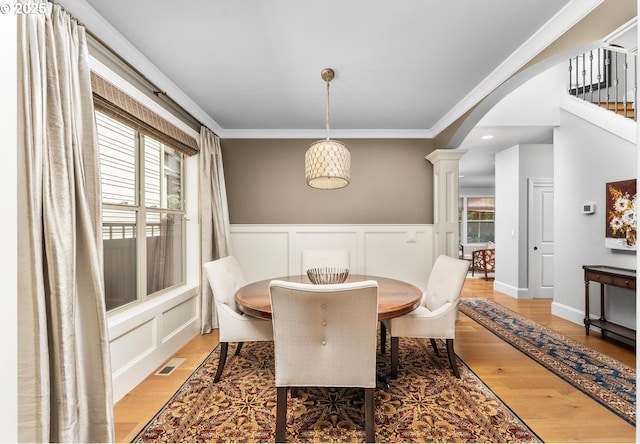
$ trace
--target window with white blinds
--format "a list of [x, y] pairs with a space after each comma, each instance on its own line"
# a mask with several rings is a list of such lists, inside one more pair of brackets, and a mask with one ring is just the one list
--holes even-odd
[[136, 205], [136, 148], [137, 140], [136, 131], [101, 113], [96, 112], [96, 118], [98, 130], [98, 140], [99, 144], [102, 188], [102, 199], [104, 204], [125, 205]]
[[185, 245], [183, 192], [182, 194], [184, 154], [177, 150], [104, 113], [96, 111], [102, 190], [103, 218], [104, 272], [107, 311], [113, 310], [136, 302], [184, 282]]

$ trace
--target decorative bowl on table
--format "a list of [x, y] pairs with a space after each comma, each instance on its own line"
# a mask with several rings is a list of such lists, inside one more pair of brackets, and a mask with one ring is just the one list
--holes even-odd
[[321, 268], [312, 268], [307, 270], [307, 275], [310, 280], [313, 284], [337, 284], [345, 282], [349, 274], [349, 270], [344, 268], [323, 267]]

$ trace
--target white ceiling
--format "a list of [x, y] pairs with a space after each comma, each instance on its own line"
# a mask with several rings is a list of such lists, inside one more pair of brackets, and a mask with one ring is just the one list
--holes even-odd
[[[553, 126], [478, 126], [471, 130], [460, 148], [467, 151], [461, 159], [459, 164], [461, 176], [459, 182], [461, 188], [493, 188], [495, 183], [494, 177], [495, 169], [494, 161], [496, 152], [521, 144], [548, 144], [553, 142]], [[486, 135], [492, 135], [491, 139], [482, 139]]]
[[[312, 1], [290, 0], [134, 0], [60, 0], [93, 33], [121, 54], [192, 114], [223, 137], [318, 137], [324, 135], [325, 85], [319, 74], [324, 67], [332, 67], [337, 75], [331, 83], [331, 136], [337, 138], [360, 137], [435, 137], [589, 11], [599, 0], [338, 0]], [[521, 142], [537, 143], [549, 135], [549, 128], [513, 128], [501, 143]]]

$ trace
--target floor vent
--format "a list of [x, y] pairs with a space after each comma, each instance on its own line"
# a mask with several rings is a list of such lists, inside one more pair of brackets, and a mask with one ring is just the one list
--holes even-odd
[[173, 358], [166, 362], [165, 364], [162, 368], [155, 373], [155, 375], [163, 376], [167, 376], [171, 374], [176, 368], [186, 360], [185, 358]]

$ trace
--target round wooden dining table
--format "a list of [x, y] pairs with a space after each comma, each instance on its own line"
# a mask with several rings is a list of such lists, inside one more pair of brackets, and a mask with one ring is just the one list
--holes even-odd
[[[417, 287], [409, 283], [399, 280], [377, 276], [350, 274], [345, 282], [357, 282], [367, 280], [375, 280], [378, 284], [378, 319], [382, 320], [397, 317], [413, 311], [420, 303], [422, 296], [422, 291]], [[269, 285], [272, 280], [279, 280], [300, 283], [311, 283], [306, 275], [295, 275], [263, 280], [246, 285], [237, 290], [235, 297], [236, 304], [242, 312], [255, 317], [265, 319], [271, 319], [271, 310]]]

